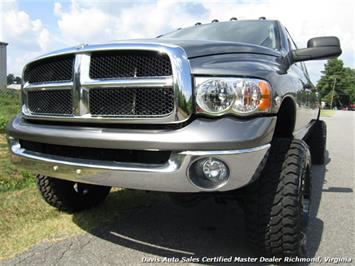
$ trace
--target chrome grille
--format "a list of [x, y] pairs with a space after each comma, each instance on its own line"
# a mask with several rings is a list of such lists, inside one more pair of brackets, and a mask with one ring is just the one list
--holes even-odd
[[26, 67], [24, 73], [23, 100], [22, 112], [25, 118], [54, 121], [108, 123], [157, 124], [168, 124], [184, 122], [192, 115], [192, 84], [190, 67], [186, 54], [182, 48], [170, 45], [147, 43], [118, 43], [116, 44], [85, 46], [85, 45], [51, 54], [30, 63]]
[[24, 82], [34, 83], [53, 82], [68, 81], [72, 80], [73, 73], [74, 55], [69, 55], [71, 56], [67, 56], [56, 58], [56, 57], [48, 59], [40, 60], [32, 63], [27, 66], [24, 72]]
[[168, 55], [155, 52], [155, 51], [113, 51], [107, 52], [93, 53], [91, 57], [90, 72], [90, 78], [95, 79], [111, 79], [118, 78], [141, 77], [168, 76], [172, 75], [172, 70], [170, 60]]
[[108, 116], [141, 117], [167, 116], [174, 111], [174, 91], [172, 87], [166, 88], [98, 88], [90, 89], [89, 94], [89, 98], [90, 114], [97, 116]]
[[31, 112], [35, 114], [45, 114], [64, 115], [68, 115], [73, 114], [72, 91], [70, 90], [37, 90], [33, 91], [28, 91], [28, 107]]

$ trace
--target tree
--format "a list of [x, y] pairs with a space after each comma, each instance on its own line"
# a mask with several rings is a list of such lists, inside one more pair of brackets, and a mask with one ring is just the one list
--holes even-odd
[[14, 83], [15, 77], [13, 74], [8, 74], [7, 77], [7, 84], [9, 85]]
[[322, 76], [317, 85], [322, 101], [324, 101], [330, 106], [331, 102], [333, 103], [331, 107], [335, 106], [340, 107], [348, 105], [351, 103], [355, 102], [355, 70], [344, 66], [343, 60], [337, 59], [330, 59], [326, 63], [322, 72]]
[[17, 76], [14, 81], [15, 81], [16, 84], [21, 84], [22, 82], [22, 81], [21, 77]]
[[347, 94], [349, 95], [349, 99], [351, 103], [355, 103], [355, 69], [345, 68], [346, 85], [344, 89]]

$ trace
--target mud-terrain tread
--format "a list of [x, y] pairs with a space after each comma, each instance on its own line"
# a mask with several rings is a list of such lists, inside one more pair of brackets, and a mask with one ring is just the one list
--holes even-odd
[[251, 244], [261, 250], [265, 255], [282, 257], [287, 256], [301, 256], [304, 250], [301, 245], [303, 225], [303, 211], [300, 205], [301, 192], [299, 183], [304, 176], [305, 166], [305, 158], [307, 158], [307, 146], [302, 140], [280, 139], [274, 139], [268, 159], [259, 179], [249, 186], [244, 203], [245, 209], [248, 238]]
[[320, 165], [324, 164], [325, 160], [326, 143], [327, 133], [327, 129], [326, 124], [325, 122], [321, 120], [317, 120], [313, 126], [310, 136], [306, 139], [307, 144], [309, 145], [311, 154], [312, 162], [313, 164]]
[[88, 209], [100, 203], [106, 198], [110, 191], [111, 187], [84, 184], [88, 191], [85, 195], [76, 193], [73, 187], [75, 183], [70, 181], [62, 180], [42, 175], [37, 175], [37, 185], [40, 192], [45, 201], [52, 206], [62, 211], [69, 212], [75, 212], [83, 210]]

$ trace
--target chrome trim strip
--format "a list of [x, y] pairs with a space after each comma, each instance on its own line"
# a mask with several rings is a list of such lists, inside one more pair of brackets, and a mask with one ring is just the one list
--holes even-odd
[[202, 156], [221, 155], [239, 154], [246, 153], [250, 153], [255, 152], [266, 149], [268, 149], [272, 146], [270, 144], [266, 144], [264, 145], [252, 148], [235, 150], [224, 150], [202, 151], [187, 151], [181, 152], [181, 154], [195, 156]]
[[59, 89], [63, 90], [67, 89], [71, 89], [73, 85], [73, 82], [59, 82], [57, 83], [36, 83], [32, 84], [26, 83], [25, 84], [23, 87], [23, 89], [28, 91], [39, 90], [44, 90], [51, 89], [51, 90], [55, 89]]
[[90, 117], [89, 96], [89, 94], [87, 88], [84, 88], [82, 84], [84, 83], [87, 78], [89, 74], [89, 71], [91, 59], [91, 55], [89, 54], [77, 54], [80, 66], [80, 78], [77, 79], [75, 84], [77, 88], [80, 98], [76, 100], [79, 102], [79, 110], [80, 108], [79, 116], [82, 117]]
[[90, 114], [80, 116], [64, 115], [58, 115], [54, 116], [46, 115], [35, 116], [28, 112], [26, 107], [23, 107], [22, 110], [24, 118], [30, 120], [40, 120], [53, 121], [66, 122], [97, 123], [102, 123], [113, 124], [117, 123], [138, 124], [169, 124], [180, 123], [184, 121], [180, 121], [174, 120], [175, 116], [175, 112], [167, 116], [152, 116], [144, 118], [128, 117], [129, 116], [123, 117], [99, 116], [93, 116]]
[[[35, 152], [28, 151], [22, 148], [16, 139], [9, 137], [8, 140], [12, 156], [12, 162], [19, 165], [23, 168], [38, 173], [62, 179], [86, 183], [127, 188], [147, 190], [179, 192], [220, 191], [225, 191], [232, 190], [244, 186], [252, 181], [259, 166], [266, 155], [270, 145], [264, 145], [259, 147], [243, 150], [220, 152], [208, 151], [194, 152], [188, 151], [180, 152], [172, 152], [170, 159], [167, 163], [157, 165], [134, 163], [110, 162], [105, 162], [93, 160], [86, 160], [47, 155]], [[191, 155], [194, 154], [207, 154], [223, 161], [227, 164], [230, 170], [230, 178], [224, 186], [211, 189], [204, 189], [192, 184], [188, 176], [188, 170], [190, 165], [195, 161], [206, 156], [202, 155]]]
[[89, 88], [101, 88], [124, 87], [169, 87], [173, 86], [173, 79], [170, 75], [170, 77], [165, 77], [143, 78], [121, 79], [117, 79], [97, 80], [83, 81], [81, 85], [84, 87]]
[[75, 116], [79, 116], [82, 114], [81, 111], [81, 88], [80, 84], [81, 72], [81, 62], [83, 55], [78, 53], [75, 57], [74, 65], [73, 70], [73, 88], [72, 86], [73, 92], [73, 113]]
[[[81, 46], [77, 48], [68, 49], [52, 53], [41, 57], [29, 63], [49, 57], [53, 57], [72, 53], [76, 53], [74, 66], [73, 81], [70, 85], [73, 90], [73, 104], [74, 116], [70, 115], [34, 115], [26, 109], [27, 104], [26, 83], [24, 87], [24, 102], [25, 106], [22, 108], [24, 117], [28, 119], [56, 121], [96, 123], [124, 123], [147, 124], [167, 124], [180, 123], [189, 119], [193, 112], [192, 107], [192, 85], [190, 65], [185, 51], [180, 47], [168, 44], [152, 43], [141, 43], [122, 42], [115, 44]], [[97, 116], [90, 115], [89, 100], [89, 93], [90, 88], [119, 87], [134, 87], [132, 86], [151, 87], [162, 87], [173, 86], [175, 93], [175, 110], [170, 114], [145, 117], [141, 117]], [[169, 77], [154, 77], [105, 80], [94, 80], [89, 77], [90, 57], [92, 52], [107, 50], [143, 50], [154, 51], [167, 54], [171, 61], [173, 76]], [[51, 89], [47, 84], [41, 88], [40, 84], [36, 85], [40, 90]]]

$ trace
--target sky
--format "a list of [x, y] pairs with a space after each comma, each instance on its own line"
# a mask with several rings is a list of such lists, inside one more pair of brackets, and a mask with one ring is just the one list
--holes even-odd
[[[49, 1], [41, 0], [0, 0], [0, 41], [9, 43], [7, 64], [9, 73], [21, 75], [23, 66], [30, 60], [40, 55], [51, 51], [84, 43], [102, 43], [110, 41], [134, 38], [150, 38], [179, 28], [193, 25], [197, 22], [207, 23], [214, 19], [225, 21], [233, 17], [240, 19], [254, 19], [264, 15], [267, 19], [276, 19], [281, 21], [287, 28], [299, 48], [305, 47], [309, 38], [321, 36], [336, 36], [340, 39], [343, 51], [341, 58], [348, 67], [355, 68], [355, 0], [349, 0], [236, 0], [232, 1], [174, 0], [135, 1], [85, 0]], [[317, 82], [320, 77], [325, 61], [314, 61], [306, 63], [313, 82]]]

